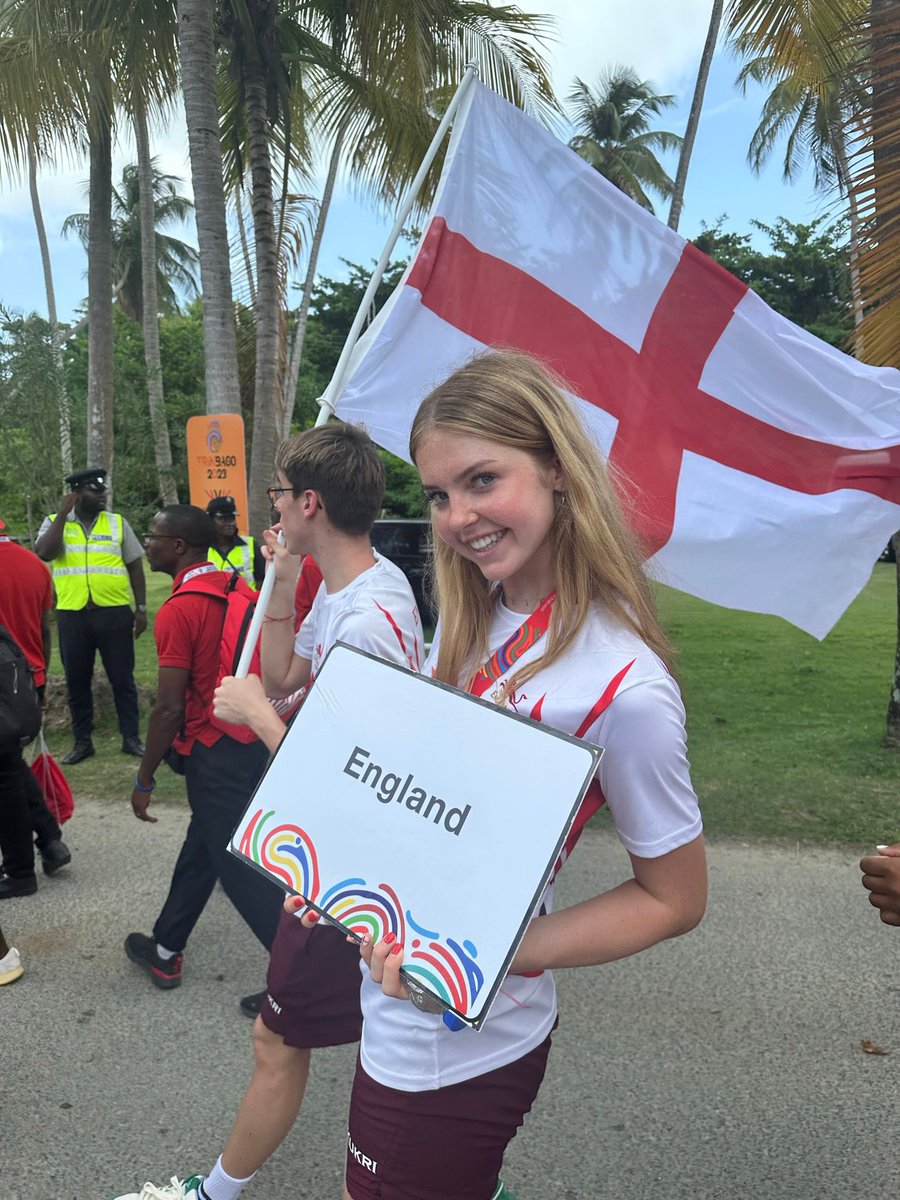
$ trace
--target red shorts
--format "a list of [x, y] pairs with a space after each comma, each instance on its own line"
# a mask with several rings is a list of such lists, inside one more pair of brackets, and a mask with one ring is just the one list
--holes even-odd
[[407, 1092], [383, 1086], [367, 1075], [358, 1061], [351, 1100], [346, 1175], [347, 1190], [354, 1200], [489, 1200], [495, 1195], [505, 1150], [532, 1106], [543, 1078], [551, 1042], [550, 1034], [544, 1042], [517, 1061], [462, 1083], [431, 1091]]
[[312, 1048], [356, 1042], [361, 1037], [362, 1019], [360, 1001], [361, 976], [359, 951], [356, 945], [348, 943], [342, 933], [326, 923], [307, 929], [296, 916], [282, 912], [272, 949], [267, 978], [267, 994], [259, 1012], [263, 1023], [274, 1033], [281, 1036], [287, 1045], [302, 1048]]

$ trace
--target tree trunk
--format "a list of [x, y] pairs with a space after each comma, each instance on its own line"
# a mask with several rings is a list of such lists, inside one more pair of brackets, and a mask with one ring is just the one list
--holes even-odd
[[701, 59], [693, 98], [678, 164], [668, 221], [668, 226], [677, 232], [683, 205], [687, 175], [702, 108], [705, 92], [722, 18], [724, 0], [713, 0], [711, 16], [706, 41]]
[[289, 437], [295, 402], [312, 292], [314, 285], [318, 259], [337, 174], [345, 130], [343, 125], [337, 133], [330, 160], [328, 172], [319, 209], [298, 315], [296, 327], [283, 388], [284, 421], [281, 435], [285, 438]]
[[138, 165], [141, 249], [142, 293], [142, 322], [149, 411], [160, 497], [165, 505], [178, 503], [164, 399], [159, 334], [155, 214], [152, 163], [146, 110], [142, 98], [136, 94], [134, 108], [134, 123]]
[[215, 78], [215, 0], [177, 0], [179, 51], [194, 195], [203, 300], [203, 321], [207, 406], [207, 412], [241, 412], [236, 340]]
[[892, 537], [891, 542], [896, 561], [897, 589], [897, 645], [892, 683], [886, 721], [886, 732], [882, 743], [886, 749], [900, 749], [900, 531]]
[[246, 119], [249, 147], [249, 162], [251, 181], [251, 201], [255, 240], [256, 276], [256, 352], [253, 425], [249, 479], [249, 529], [256, 534], [269, 523], [269, 507], [265, 490], [272, 477], [275, 452], [282, 428], [281, 409], [282, 395], [278, 385], [278, 368], [280, 341], [280, 300], [278, 270], [278, 250], [275, 232], [272, 173], [266, 101], [265, 77], [261, 68], [248, 66], [246, 78]]
[[89, 173], [88, 264], [88, 390], [87, 467], [104, 468], [113, 475], [113, 389], [114, 375], [112, 293], [112, 144], [109, 60], [98, 63], [92, 83], [88, 127], [90, 164]]
[[40, 249], [47, 301], [48, 316], [51, 332], [51, 344], [56, 384], [59, 415], [60, 454], [63, 476], [72, 472], [71, 428], [71, 415], [65, 380], [61, 332], [59, 328], [50, 256], [37, 185], [37, 161], [34, 146], [29, 141], [28, 150], [29, 187], [34, 218]]
[[255, 277], [247, 237], [242, 200], [243, 182], [235, 190], [235, 203], [237, 223], [242, 255], [247, 282], [247, 286], [251, 307], [256, 308], [257, 299]]

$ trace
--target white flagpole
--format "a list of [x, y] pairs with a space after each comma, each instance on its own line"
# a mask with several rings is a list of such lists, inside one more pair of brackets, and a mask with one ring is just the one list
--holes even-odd
[[[361, 301], [330, 382], [319, 402], [320, 408], [315, 424], [319, 426], [325, 424], [334, 413], [335, 404], [346, 375], [351, 354], [362, 332], [368, 312], [396, 244], [448, 129], [460, 105], [477, 78], [477, 64], [469, 63], [436, 131], [428, 150], [401, 206], [380, 258]], [[267, 565], [252, 619], [236, 672], [236, 678], [244, 678], [248, 673], [275, 580], [272, 560]]]
[[361, 334], [370, 308], [396, 243], [449, 127], [460, 105], [477, 78], [477, 64], [469, 63], [440, 123], [418, 171], [400, 208], [394, 225], [362, 299], [329, 384], [319, 401], [320, 409], [315, 425], [326, 424], [332, 415], [346, 375], [351, 355]]

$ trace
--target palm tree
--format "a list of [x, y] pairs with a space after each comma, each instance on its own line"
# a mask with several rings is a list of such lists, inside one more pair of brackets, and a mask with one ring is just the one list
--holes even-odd
[[[477, 3], [411, 4], [402, 0], [391, 0], [377, 7], [358, 2], [335, 18], [328, 4], [320, 4], [312, 26], [350, 65], [353, 71], [324, 77], [311, 102], [322, 123], [322, 142], [328, 156], [328, 169], [302, 291], [294, 338], [284, 379], [284, 434], [290, 431], [310, 302], [315, 281], [317, 262], [338, 171], [345, 163], [353, 178], [381, 202], [391, 205], [409, 184], [431, 140], [439, 116], [456, 87], [467, 62], [477, 62], [480, 74], [494, 89], [518, 105], [542, 115], [557, 110], [538, 47], [550, 28], [549, 19], [508, 8], [489, 10]], [[422, 199], [423, 210], [433, 191], [441, 161], [439, 157]]]
[[[158, 310], [166, 314], [179, 311], [179, 291], [193, 297], [198, 291], [195, 273], [200, 260], [195, 248], [177, 238], [160, 232], [161, 228], [189, 219], [193, 211], [193, 203], [178, 192], [179, 178], [159, 172], [155, 159], [150, 159], [151, 188], [156, 232], [151, 238], [152, 256], [155, 268], [152, 273], [158, 293]], [[143, 294], [143, 273], [141, 246], [143, 230], [139, 163], [123, 166], [120, 184], [112, 190], [112, 232], [114, 291], [117, 303], [130, 318], [141, 323], [144, 315]], [[76, 213], [66, 218], [62, 228], [63, 235], [76, 234], [87, 250], [89, 245], [87, 213]], [[137, 148], [148, 143], [149, 138], [136, 129]], [[146, 128], [146, 114], [140, 124]]]
[[[857, 203], [848, 190], [850, 168], [848, 142], [849, 130], [867, 102], [851, 27], [863, 14], [865, 0], [789, 4], [777, 29], [763, 26], [757, 10], [744, 0], [737, 0], [730, 15], [731, 40], [736, 50], [746, 59], [737, 80], [745, 90], [749, 81], [771, 86], [747, 154], [752, 168], [758, 174], [770, 157], [779, 141], [784, 138], [783, 178], [792, 182], [807, 163], [812, 164], [816, 190], [826, 194], [835, 190], [848, 205], [850, 232], [850, 269], [855, 323], [861, 322], [862, 310], [858, 265], [859, 216]], [[840, 12], [843, 28], [834, 24], [835, 11]]]
[[713, 0], [710, 22], [698, 72], [693, 98], [677, 168], [668, 221], [668, 226], [677, 232], [683, 205], [687, 176], [713, 57], [723, 14], [724, 0]]
[[[340, 139], [356, 176], [368, 179], [380, 194], [391, 197], [415, 172], [433, 133], [442, 103], [473, 53], [512, 99], [551, 95], [543, 68], [527, 42], [545, 23], [511, 9], [491, 10], [468, 0], [391, 0], [377, 6], [362, 0], [295, 3], [279, 16], [271, 0], [228, 0], [224, 29], [231, 46], [226, 133], [230, 181], [236, 190], [249, 173], [255, 241], [256, 380], [250, 472], [250, 520], [262, 520], [267, 513], [262, 498], [277, 441], [290, 418], [296, 389], [279, 388], [283, 323], [278, 282], [290, 173], [307, 167], [309, 127], [316, 120], [326, 138], [343, 129], [347, 141]], [[281, 196], [276, 220], [274, 201], [276, 183]], [[327, 212], [327, 203], [320, 206], [319, 232]], [[273, 169], [272, 148], [278, 148], [279, 166]]]
[[177, 0], [179, 58], [189, 147], [198, 239], [202, 294], [207, 406], [208, 413], [241, 412], [235, 324], [232, 294], [229, 247], [216, 89], [216, 0]]
[[25, 5], [19, 0], [0, 0], [0, 156], [5, 171], [13, 176], [27, 169], [32, 206], [42, 260], [57, 387], [61, 465], [66, 473], [71, 470], [71, 420], [63, 368], [63, 332], [58, 321], [50, 259], [38, 189], [38, 163], [50, 160], [47, 148], [56, 139], [63, 144], [76, 145], [81, 138], [82, 125], [79, 114], [89, 107], [85, 73], [77, 68], [93, 50], [94, 38], [79, 25], [77, 12], [68, 12], [64, 6]]
[[683, 141], [677, 134], [650, 129], [652, 120], [676, 102], [674, 96], [656, 94], [650, 81], [642, 81], [631, 68], [615, 66], [600, 76], [596, 92], [577, 77], [568, 99], [571, 106], [573, 123], [579, 131], [568, 144], [596, 170], [627, 195], [650, 212], [655, 211], [647, 191], [657, 192], [663, 199], [672, 196], [674, 188], [672, 180], [656, 156], [656, 152], [679, 151]]

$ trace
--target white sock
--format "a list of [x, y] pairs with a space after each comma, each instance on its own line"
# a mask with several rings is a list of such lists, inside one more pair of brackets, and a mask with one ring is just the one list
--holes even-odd
[[221, 1155], [210, 1173], [203, 1181], [201, 1195], [208, 1200], [237, 1200], [245, 1185], [252, 1179], [253, 1175], [243, 1179], [234, 1178], [227, 1173], [222, 1166], [222, 1160]]
[[156, 946], [156, 952], [159, 957], [165, 961], [169, 961], [176, 956], [178, 952], [170, 950], [157, 943]]

